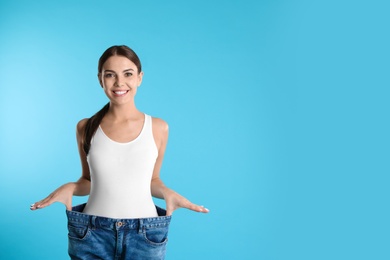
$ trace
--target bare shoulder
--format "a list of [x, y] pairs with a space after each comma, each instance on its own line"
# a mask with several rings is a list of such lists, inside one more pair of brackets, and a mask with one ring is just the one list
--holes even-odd
[[78, 136], [79, 135], [83, 133], [87, 122], [88, 120], [88, 118], [85, 118], [83, 119], [78, 122], [76, 128]]
[[159, 118], [152, 117], [152, 128], [153, 134], [158, 150], [162, 149], [165, 150], [165, 148], [168, 138], [168, 123], [163, 120]]
[[160, 118], [152, 117], [152, 120], [153, 130], [158, 132], [161, 133], [167, 133], [169, 129], [168, 123], [162, 119]]
[[167, 122], [159, 118], [152, 117], [152, 129], [155, 140], [158, 145], [159, 148], [160, 146], [159, 144], [165, 143], [167, 142], [169, 129]]

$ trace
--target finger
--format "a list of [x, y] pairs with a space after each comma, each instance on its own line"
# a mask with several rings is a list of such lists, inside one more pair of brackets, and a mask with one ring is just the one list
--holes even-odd
[[50, 205], [53, 203], [52, 198], [52, 196], [50, 196], [46, 198], [31, 205], [30, 208], [32, 210], [40, 209]]
[[71, 200], [66, 203], [65, 204], [66, 210], [71, 211], [72, 211], [72, 200]]
[[39, 209], [41, 209], [48, 206], [52, 204], [54, 202], [51, 200], [45, 200], [47, 201], [43, 201], [43, 202], [38, 204], [37, 207]]
[[40, 203], [38, 202], [35, 203], [31, 205], [30, 206], [30, 210], [34, 210], [41, 209], [42, 208]]
[[30, 209], [32, 210], [36, 210], [41, 208], [41, 206], [39, 205], [41, 205], [43, 200], [41, 201], [39, 201], [34, 203], [30, 205]]
[[208, 209], [203, 206], [199, 206], [201, 207], [201, 211], [199, 212], [205, 213], [209, 213], [209, 209]]
[[187, 206], [185, 207], [187, 208], [194, 211], [204, 213], [208, 213], [209, 211], [208, 209], [203, 206], [196, 205], [196, 204], [191, 203]]
[[166, 211], [166, 216], [171, 216], [173, 213], [175, 209], [172, 207], [167, 205], [166, 208], [167, 208]]

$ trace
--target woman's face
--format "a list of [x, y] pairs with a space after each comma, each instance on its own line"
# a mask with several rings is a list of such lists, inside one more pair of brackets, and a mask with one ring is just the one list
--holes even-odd
[[98, 75], [100, 83], [110, 101], [116, 104], [123, 104], [133, 100], [138, 88], [142, 81], [143, 72], [139, 73], [137, 67], [132, 61], [127, 58], [123, 56], [111, 56], [103, 65], [102, 71]]

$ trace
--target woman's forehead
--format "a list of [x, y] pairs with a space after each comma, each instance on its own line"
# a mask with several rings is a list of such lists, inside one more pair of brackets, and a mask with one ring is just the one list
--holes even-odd
[[127, 57], [121, 56], [115, 55], [117, 56], [112, 56], [109, 58], [107, 60], [103, 65], [103, 70], [120, 70], [122, 71], [124, 69], [132, 69], [136, 71], [137, 69], [136, 65], [129, 59]]

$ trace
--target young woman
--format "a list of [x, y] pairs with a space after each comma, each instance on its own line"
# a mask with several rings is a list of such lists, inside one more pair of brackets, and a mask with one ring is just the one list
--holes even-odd
[[[68, 220], [69, 240], [69, 254], [72, 259], [164, 259], [169, 225], [172, 213], [179, 208], [187, 208], [194, 211], [208, 213], [207, 209], [202, 206], [196, 205], [174, 191], [166, 187], [160, 178], [160, 172], [168, 137], [168, 124], [161, 119], [152, 117], [139, 111], [135, 104], [135, 96], [143, 78], [143, 74], [140, 61], [135, 52], [126, 46], [112, 46], [103, 53], [98, 62], [98, 77], [100, 84], [109, 100], [108, 104], [90, 118], [81, 120], [77, 125], [77, 140], [82, 169], [82, 176], [78, 181], [65, 184], [57, 189], [46, 198], [31, 205], [32, 210], [41, 209], [55, 202], [65, 203]], [[87, 203], [72, 208], [72, 195], [82, 196], [90, 194]], [[166, 211], [154, 205], [152, 196], [164, 199], [166, 203]]]

